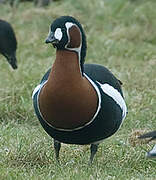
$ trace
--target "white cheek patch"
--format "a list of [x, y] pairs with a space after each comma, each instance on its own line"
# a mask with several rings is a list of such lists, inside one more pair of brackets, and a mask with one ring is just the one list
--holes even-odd
[[57, 40], [58, 38], [59, 42], [62, 38], [63, 32], [62, 34], [61, 28], [57, 28], [55, 31], [54, 35]]
[[[65, 47], [65, 48], [69, 50], [76, 51], [78, 53], [79, 61], [80, 63], [81, 58], [81, 54], [80, 56], [81, 53], [81, 49], [82, 43], [81, 41], [80, 47], [74, 48], [67, 48], [67, 47], [70, 42], [69, 30], [72, 26], [76, 26], [77, 28], [77, 25], [71, 22], [66, 22], [65, 24], [67, 31], [68, 38], [68, 42]], [[80, 33], [81, 35], [81, 32]], [[80, 69], [81, 69], [81, 68], [80, 67]], [[81, 73], [82, 73], [82, 72], [81, 71]]]

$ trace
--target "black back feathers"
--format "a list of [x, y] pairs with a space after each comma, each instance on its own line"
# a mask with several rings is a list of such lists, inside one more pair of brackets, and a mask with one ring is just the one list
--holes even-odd
[[16, 56], [17, 42], [14, 31], [11, 25], [7, 22], [3, 20], [0, 20], [0, 53], [4, 56], [5, 56], [8, 62], [12, 67], [13, 69], [17, 69], [17, 61]]

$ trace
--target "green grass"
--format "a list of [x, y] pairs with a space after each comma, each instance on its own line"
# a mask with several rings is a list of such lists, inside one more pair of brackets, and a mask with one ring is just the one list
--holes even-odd
[[[30, 179], [35, 180], [39, 180], [43, 179], [48, 180], [119, 180], [156, 180], [156, 160], [145, 159], [145, 152], [149, 150], [153, 147], [154, 142], [147, 144], [138, 143], [134, 146], [129, 141], [131, 133], [136, 130], [151, 130], [156, 129], [156, 64], [156, 4], [155, 0], [90, 0], [81, 0], [77, 1], [71, 0], [61, 1], [52, 3], [48, 8], [35, 8], [32, 3], [20, 3], [17, 9], [12, 9], [7, 5], [0, 5], [0, 18], [9, 21], [15, 29], [18, 42], [18, 48], [17, 53], [19, 69], [14, 72], [0, 54], [0, 150], [0, 180], [26, 180]], [[52, 140], [43, 130], [34, 114], [31, 97], [32, 91], [39, 82], [45, 72], [52, 64], [55, 58], [55, 50], [45, 44], [44, 41], [48, 33], [49, 26], [54, 19], [62, 15], [71, 15], [79, 19], [83, 26], [87, 35], [88, 47], [86, 62], [99, 63], [109, 68], [123, 83], [123, 88], [129, 113], [120, 130], [113, 136], [103, 142], [100, 146], [95, 158], [92, 167], [88, 166], [89, 154], [89, 146], [63, 145], [60, 154], [61, 165], [59, 166], [55, 161], [53, 145]]]

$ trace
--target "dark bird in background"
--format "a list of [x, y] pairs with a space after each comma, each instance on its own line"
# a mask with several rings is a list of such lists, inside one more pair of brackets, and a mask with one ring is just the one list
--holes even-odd
[[[149, 138], [149, 141], [154, 140], [156, 140], [156, 131], [151, 131], [153, 132], [149, 132], [144, 134], [140, 136], [139, 135], [139, 139], [142, 139]], [[147, 157], [152, 158], [156, 158], [156, 144], [151, 151], [147, 152]]]
[[146, 133], [140, 136], [139, 135], [139, 139], [150, 138], [149, 141], [156, 139], [156, 131], [152, 131], [147, 133]]
[[49, 0], [34, 0], [34, 3], [35, 5], [40, 7], [47, 6], [49, 5], [51, 1]]
[[6, 58], [8, 62], [12, 67], [13, 69], [17, 69], [17, 61], [16, 56], [17, 42], [15, 34], [13, 29], [11, 25], [7, 22], [3, 20], [0, 20], [0, 53]]
[[120, 127], [123, 121], [126, 116], [127, 110], [121, 87], [121, 83], [105, 66], [94, 64], [84, 64], [86, 53], [86, 36], [80, 23], [75, 18], [68, 16], [62, 16], [54, 21], [51, 26], [49, 32], [46, 42], [52, 44], [55, 49], [56, 47], [56, 59], [52, 66], [44, 76], [39, 84], [35, 89], [33, 93], [33, 101], [36, 114], [41, 124], [45, 130], [54, 140], [54, 146], [57, 161], [59, 158], [59, 151], [62, 143], [84, 145], [91, 144], [90, 148], [91, 152], [90, 159], [91, 164], [97, 151], [99, 143], [103, 140], [113, 135]]

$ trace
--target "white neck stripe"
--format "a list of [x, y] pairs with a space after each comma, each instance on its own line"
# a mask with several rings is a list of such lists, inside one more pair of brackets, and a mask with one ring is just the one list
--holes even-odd
[[67, 22], [65, 25], [67, 29], [68, 41], [69, 42], [65, 45], [65, 49], [77, 52], [78, 53], [79, 63], [80, 71], [82, 76], [82, 72], [80, 64], [81, 57], [81, 53], [82, 41], [82, 35], [80, 29], [79, 32], [80, 30], [80, 36], [81, 34], [80, 38], [81, 36], [81, 42], [79, 47], [75, 48], [69, 48], [67, 47], [70, 41], [69, 30], [72, 26], [75, 26], [79, 29], [79, 27], [77, 25], [70, 22]]

